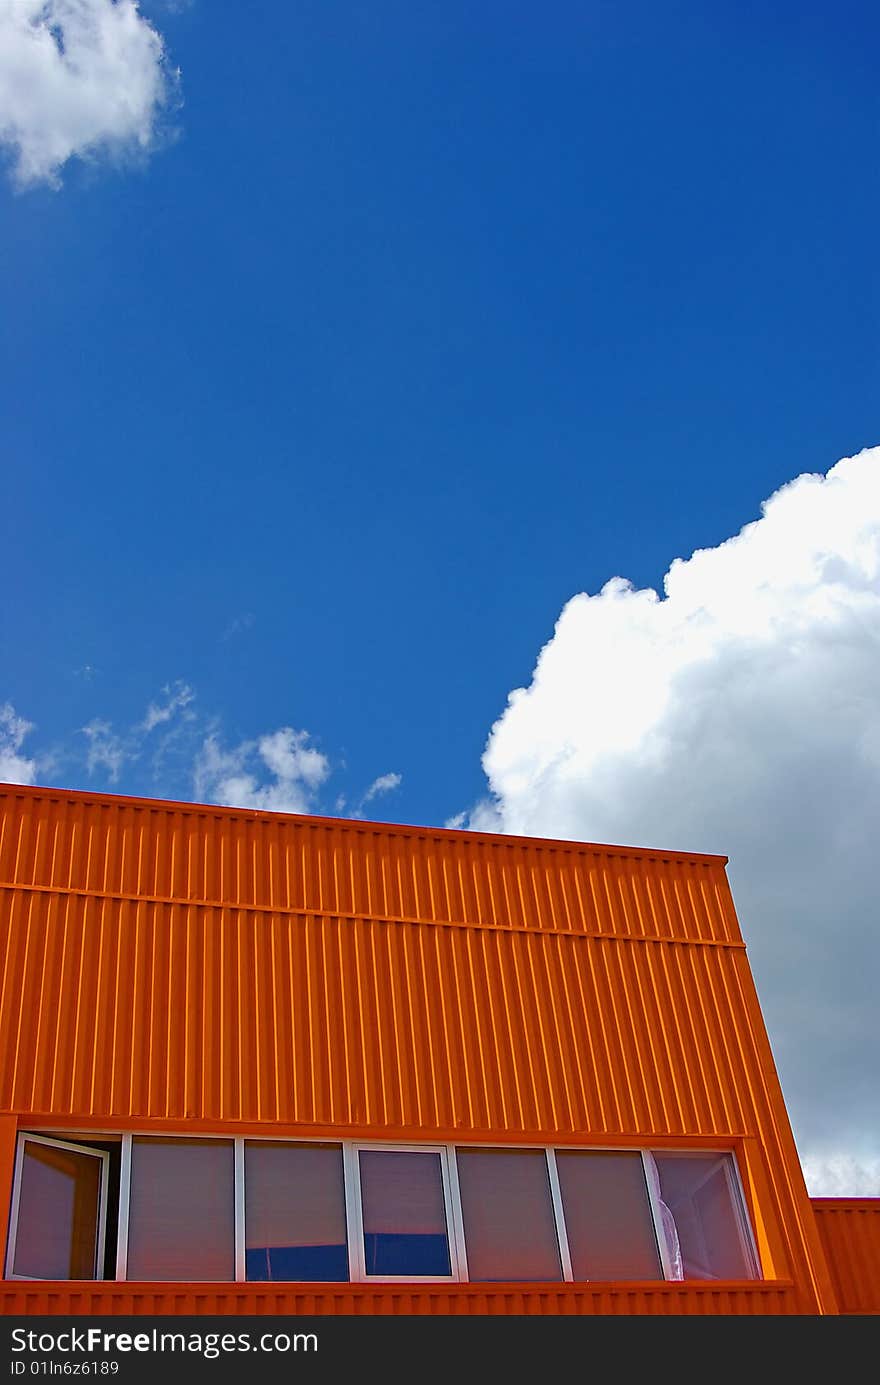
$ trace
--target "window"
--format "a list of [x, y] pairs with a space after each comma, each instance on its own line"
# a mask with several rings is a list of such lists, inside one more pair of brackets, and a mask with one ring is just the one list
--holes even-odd
[[342, 1145], [245, 1141], [245, 1252], [247, 1280], [257, 1281], [346, 1281], [349, 1277]]
[[445, 1193], [441, 1150], [422, 1151], [360, 1148], [358, 1157], [365, 1274], [369, 1276], [412, 1278], [417, 1277], [449, 1277], [452, 1273], [447, 1216], [448, 1198]]
[[132, 1140], [127, 1235], [127, 1278], [147, 1280], [235, 1280], [234, 1191], [234, 1160], [232, 1140], [186, 1140], [139, 1137]]
[[678, 1246], [672, 1249], [680, 1257], [680, 1277], [702, 1279], [744, 1279], [757, 1277], [757, 1263], [737, 1182], [733, 1158], [729, 1154], [672, 1152], [654, 1154], [662, 1201], [671, 1215]]
[[5, 1272], [12, 1278], [200, 1282], [503, 1282], [735, 1280], [760, 1278], [760, 1267], [733, 1154], [727, 1151], [557, 1148], [436, 1144], [432, 1145], [122, 1134], [54, 1135], [22, 1131], [18, 1137]]
[[661, 1263], [641, 1154], [636, 1151], [593, 1152], [556, 1150], [556, 1158], [563, 1213], [574, 1280], [648, 1280], [662, 1278]]
[[7, 1273], [14, 1278], [67, 1279], [91, 1279], [99, 1277], [102, 1267], [106, 1217], [108, 1153], [67, 1142], [39, 1136], [24, 1136], [19, 1140]]
[[545, 1149], [507, 1150], [459, 1147], [456, 1154], [469, 1279], [488, 1281], [561, 1280], [561, 1266]]

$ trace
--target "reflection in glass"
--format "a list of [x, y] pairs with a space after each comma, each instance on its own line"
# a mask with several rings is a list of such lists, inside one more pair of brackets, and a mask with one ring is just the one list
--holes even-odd
[[366, 1274], [371, 1275], [408, 1276], [450, 1276], [451, 1266], [445, 1212], [440, 1155], [436, 1152], [417, 1152], [360, 1150], [359, 1158]]
[[127, 1274], [128, 1280], [233, 1280], [235, 1276], [234, 1249], [234, 1158], [232, 1141], [135, 1138], [132, 1142]]
[[346, 1229], [342, 1153], [340, 1145], [248, 1141], [245, 1146], [246, 1232], [246, 1273], [248, 1280], [271, 1281], [294, 1280], [325, 1281], [346, 1281], [349, 1275]]

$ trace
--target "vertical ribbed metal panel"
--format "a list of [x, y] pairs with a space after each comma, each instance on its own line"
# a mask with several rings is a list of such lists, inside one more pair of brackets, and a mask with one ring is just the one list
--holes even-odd
[[841, 1313], [880, 1315], [880, 1197], [852, 1199], [836, 1198], [814, 1198], [812, 1204]]
[[711, 1141], [757, 1149], [766, 1206], [751, 1209], [776, 1249], [777, 1273], [791, 1274], [808, 1304], [821, 1301], [829, 1286], [724, 869], [725, 859], [270, 814], [5, 786], [0, 798], [0, 1109], [44, 1120], [132, 1128], [162, 1121], [219, 1133], [231, 1127], [381, 1137], [622, 1144]]
[[610, 931], [620, 936], [725, 942], [741, 940], [723, 881], [724, 858], [667, 853], [661, 856], [635, 850], [339, 821], [71, 795], [4, 786], [0, 792], [0, 881], [102, 895], [208, 903], [245, 908], [503, 926], [578, 933]]
[[742, 1002], [741, 949], [650, 945], [613, 938], [277, 913], [0, 888], [0, 934], [6, 942], [0, 985], [0, 1105], [3, 1109], [134, 1116], [455, 1129], [634, 1135], [649, 1130], [670, 1135], [741, 1133], [751, 1124], [741, 1036], [749, 1033], [749, 1018]]

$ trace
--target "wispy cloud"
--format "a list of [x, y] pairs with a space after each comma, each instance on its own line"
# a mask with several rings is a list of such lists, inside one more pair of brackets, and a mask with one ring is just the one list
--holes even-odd
[[177, 681], [173, 685], [167, 684], [161, 689], [167, 700], [163, 706], [151, 701], [143, 720], [140, 724], [140, 728], [146, 735], [160, 725], [169, 722], [177, 712], [183, 711], [194, 701], [195, 695], [190, 685]]
[[111, 783], [117, 783], [121, 772], [126, 763], [137, 759], [139, 755], [139, 747], [132, 737], [125, 738], [115, 733], [110, 722], [96, 718], [80, 729], [87, 740], [86, 768], [90, 776], [101, 770], [105, 771]]
[[18, 715], [10, 703], [0, 704], [0, 781], [15, 783], [30, 784], [35, 781], [37, 760], [20, 753], [24, 741], [33, 728], [33, 724]]
[[[199, 711], [195, 689], [183, 679], [167, 682], [138, 719], [121, 727], [100, 713], [79, 728], [73, 740], [56, 743], [52, 753], [27, 758], [20, 749], [32, 726], [8, 704], [0, 708], [0, 777], [10, 781], [32, 783], [38, 771], [63, 769], [66, 783], [76, 785], [78, 773], [118, 792], [121, 783], [126, 793], [146, 793], [238, 807], [302, 814], [326, 811], [321, 796], [332, 773], [346, 770], [343, 757], [333, 764], [308, 731], [287, 725], [229, 744], [224, 739], [221, 720]], [[364, 817], [363, 806], [398, 788], [403, 779], [399, 773], [385, 773], [374, 780], [347, 816]], [[345, 789], [334, 791], [335, 811], [341, 814], [348, 799]]]
[[[671, 563], [661, 596], [615, 577], [597, 594], [582, 593], [569, 600], [536, 664], [529, 687], [516, 689], [491, 731], [483, 760], [491, 794], [466, 817], [471, 828], [728, 854], [729, 874], [795, 1132], [816, 1193], [844, 1147], [880, 1194], [880, 1032], [876, 1020], [876, 981], [880, 968], [876, 891], [876, 831], [880, 810], [880, 447], [841, 460], [826, 474], [801, 474], [764, 503], [761, 517], [725, 543]], [[861, 1179], [846, 1164], [851, 1187]]]
[[248, 612], [241, 615], [234, 617], [220, 635], [220, 640], [225, 641], [229, 640], [253, 627], [255, 621], [255, 617], [252, 613]]
[[395, 772], [390, 772], [376, 778], [369, 787], [361, 800], [362, 806], [368, 803], [376, 797], [389, 792], [399, 787], [402, 781], [402, 774]]
[[169, 65], [162, 37], [140, 12], [136, 0], [0, 0], [0, 142], [13, 157], [13, 180], [20, 189], [40, 184], [59, 187], [61, 171], [71, 158], [93, 159], [147, 154], [160, 138], [163, 118], [177, 98], [180, 74]]
[[[118, 731], [108, 719], [98, 716], [79, 729], [87, 744], [85, 768], [90, 777], [103, 772], [111, 784], [117, 784], [125, 767], [139, 760], [145, 751], [148, 737], [159, 727], [183, 719], [195, 719], [190, 707], [196, 698], [193, 689], [183, 681], [177, 680], [162, 687], [165, 702], [151, 701], [142, 718], [123, 731]], [[163, 739], [152, 755], [154, 767], [158, 767], [169, 745], [173, 743], [175, 732], [174, 727]]]

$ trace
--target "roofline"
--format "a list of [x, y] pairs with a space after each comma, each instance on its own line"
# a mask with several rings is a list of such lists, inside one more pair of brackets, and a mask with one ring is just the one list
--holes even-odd
[[224, 805], [115, 794], [96, 791], [61, 788], [45, 785], [26, 785], [0, 781], [0, 797], [19, 796], [33, 798], [46, 797], [73, 802], [96, 803], [111, 806], [134, 806], [160, 811], [252, 821], [288, 821], [307, 826], [329, 826], [352, 832], [457, 840], [497, 846], [525, 845], [571, 853], [588, 853], [658, 860], [672, 860], [707, 865], [728, 865], [729, 857], [725, 855], [591, 842], [574, 839], [560, 839], [381, 821], [243, 808]]

